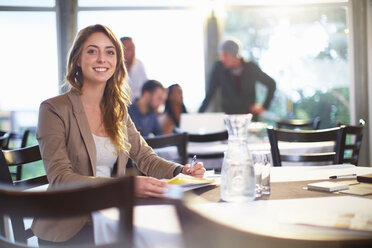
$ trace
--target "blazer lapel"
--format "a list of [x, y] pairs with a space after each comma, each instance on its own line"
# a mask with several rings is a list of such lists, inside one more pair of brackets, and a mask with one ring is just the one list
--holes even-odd
[[78, 91], [72, 89], [69, 93], [68, 91], [68, 96], [72, 103], [74, 115], [77, 121], [78, 126], [82, 137], [86, 148], [88, 152], [92, 168], [93, 174], [93, 176], [96, 176], [96, 149], [94, 140], [92, 135], [91, 132], [88, 121], [86, 117], [84, 109], [81, 101], [80, 94]]

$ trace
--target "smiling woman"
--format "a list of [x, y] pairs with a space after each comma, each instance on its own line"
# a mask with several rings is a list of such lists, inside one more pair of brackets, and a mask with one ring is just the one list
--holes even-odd
[[[66, 82], [70, 84], [71, 88], [67, 93], [51, 98], [43, 102], [40, 107], [37, 134], [41, 154], [49, 181], [49, 187], [53, 188], [63, 185], [80, 183], [95, 184], [110, 180], [114, 176], [124, 176], [126, 172], [126, 165], [129, 158], [135, 162], [140, 172], [147, 176], [137, 176], [135, 180], [135, 192], [138, 197], [163, 197], [166, 190], [166, 183], [159, 178], [171, 178], [182, 172], [189, 171], [190, 165], [183, 166], [158, 157], [145, 141], [135, 127], [128, 114], [127, 106], [130, 103], [122, 45], [110, 29], [105, 26], [97, 24], [82, 29], [77, 35], [69, 55]], [[92, 227], [89, 223], [89, 216], [80, 216], [74, 219], [62, 220], [45, 220], [35, 219], [32, 226], [33, 233], [39, 238], [39, 243], [46, 246], [58, 242], [66, 246], [73, 244], [80, 244], [81, 239], [85, 242], [93, 242]], [[205, 170], [202, 164], [198, 163], [190, 169], [192, 176], [203, 177]]]

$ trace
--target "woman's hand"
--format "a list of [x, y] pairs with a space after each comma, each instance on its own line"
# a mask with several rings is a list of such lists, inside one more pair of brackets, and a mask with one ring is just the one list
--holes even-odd
[[136, 176], [135, 179], [135, 193], [137, 197], [164, 197], [164, 194], [167, 190], [167, 185], [166, 183], [162, 181], [152, 177], [140, 176]]
[[189, 165], [191, 164], [186, 164], [182, 170], [181, 172], [184, 174], [190, 175], [196, 177], [202, 178], [203, 177], [206, 170], [204, 167], [202, 162], [198, 162], [193, 166]]

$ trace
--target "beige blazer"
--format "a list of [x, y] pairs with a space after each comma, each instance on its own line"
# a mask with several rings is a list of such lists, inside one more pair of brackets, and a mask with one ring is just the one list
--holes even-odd
[[[79, 92], [72, 90], [67, 93], [44, 101], [40, 106], [37, 132], [36, 136], [38, 140], [42, 157], [49, 182], [49, 189], [59, 185], [67, 185], [75, 183], [96, 183], [105, 180], [111, 180], [108, 178], [96, 177], [96, 148], [84, 110]], [[171, 178], [175, 169], [181, 165], [164, 160], [157, 156], [144, 140], [136, 129], [128, 114], [124, 120], [127, 130], [126, 134], [129, 139], [131, 146], [129, 157], [133, 159], [140, 171], [146, 175], [158, 178]], [[35, 235], [40, 238], [45, 240], [59, 242], [65, 241], [71, 238], [80, 231], [90, 218], [90, 216], [85, 216], [61, 220], [44, 220], [38, 219], [33, 222], [32, 229]], [[117, 162], [117, 176], [124, 176], [128, 159], [128, 154], [120, 149]]]

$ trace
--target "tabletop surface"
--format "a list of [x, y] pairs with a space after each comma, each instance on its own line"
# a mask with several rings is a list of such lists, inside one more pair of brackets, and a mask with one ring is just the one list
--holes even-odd
[[[330, 180], [328, 176], [357, 173], [358, 175], [372, 173], [372, 167], [359, 167], [344, 164], [340, 165], [305, 167], [277, 167], [271, 168], [272, 182], [271, 196], [265, 196], [254, 201], [241, 204], [222, 202], [220, 198], [218, 184], [195, 189], [187, 193], [192, 195], [192, 201], [188, 201], [187, 205], [200, 214], [217, 222], [252, 233], [262, 234], [285, 238], [325, 240], [352, 240], [370, 238], [372, 234], [372, 226], [370, 231], [357, 231], [346, 228], [336, 228], [337, 224], [341, 217], [348, 216], [350, 222], [360, 226], [360, 220], [367, 220], [368, 223], [372, 223], [372, 200], [372, 196], [358, 197], [345, 194], [310, 191], [305, 188], [308, 182]], [[174, 206], [171, 200], [150, 198], [136, 203], [134, 220], [135, 226], [135, 239], [138, 247], [183, 247], [182, 240], [182, 229]], [[114, 210], [110, 210], [100, 221], [104, 218], [106, 228], [114, 223], [117, 217]], [[219, 175], [209, 171], [205, 177], [218, 179]], [[97, 239], [105, 240], [100, 230], [97, 230]], [[106, 240], [110, 240], [110, 235], [106, 232]]]
[[[247, 203], [241, 204], [222, 202], [220, 198], [219, 185], [219, 175], [211, 171], [206, 172], [206, 177], [216, 179], [217, 184], [203, 187], [189, 191], [187, 195], [192, 195], [193, 201], [186, 203], [189, 207], [206, 217], [210, 218], [219, 223], [252, 233], [277, 237], [286, 238], [321, 240], [352, 240], [363, 239], [372, 237], [372, 195], [359, 197], [337, 192], [333, 193], [306, 190], [307, 183], [321, 181], [328, 181], [330, 176], [356, 173], [357, 175], [372, 174], [372, 168], [345, 164], [339, 165], [296, 167], [271, 167], [271, 194]], [[137, 247], [183, 247], [182, 238], [182, 229], [175, 208], [172, 204], [172, 199], [147, 198], [138, 200], [134, 212], [135, 240]], [[93, 214], [96, 244], [110, 243], [116, 235], [118, 214], [117, 210], [112, 209]], [[340, 223], [346, 220], [349, 226], [340, 227]], [[336, 179], [339, 181], [351, 179]]]

